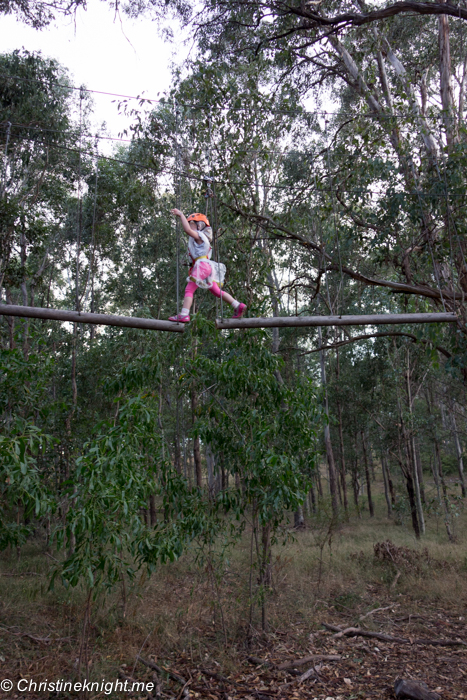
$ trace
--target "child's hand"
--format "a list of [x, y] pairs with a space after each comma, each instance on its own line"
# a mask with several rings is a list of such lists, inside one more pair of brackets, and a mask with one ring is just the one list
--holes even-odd
[[171, 210], [171, 213], [176, 216], [182, 216], [183, 214], [179, 209], [175, 208]]

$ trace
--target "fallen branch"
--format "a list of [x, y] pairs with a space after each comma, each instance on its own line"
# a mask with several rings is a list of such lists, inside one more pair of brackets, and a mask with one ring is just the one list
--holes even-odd
[[392, 609], [400, 604], [393, 604], [385, 607], [382, 607], [371, 610], [365, 614], [359, 617], [359, 620], [362, 621], [372, 615], [378, 612], [380, 612]]
[[49, 553], [47, 552], [45, 552], [45, 555], [54, 561], [60, 564], [62, 563], [62, 562]]
[[0, 576], [9, 577], [14, 577], [33, 576], [42, 576], [43, 574], [35, 572], [12, 573], [1, 572], [0, 571]]
[[291, 661], [285, 662], [275, 667], [279, 670], [286, 670], [290, 668], [296, 668], [296, 667], [317, 661], [339, 661], [342, 657], [339, 655], [331, 655], [315, 654], [300, 659], [296, 659]]
[[168, 675], [171, 679], [177, 682], [183, 686], [180, 697], [189, 698], [189, 691], [187, 686], [189, 682], [181, 676], [175, 673], [168, 669], [158, 666], [155, 662], [145, 659], [139, 655], [137, 655], [135, 660], [139, 661], [148, 667], [155, 671], [160, 675], [164, 674]]
[[302, 683], [303, 682], [312, 676], [313, 676], [318, 680], [320, 679], [319, 675], [315, 667], [313, 666], [312, 666], [298, 679], [298, 683]]
[[381, 641], [393, 643], [441, 646], [467, 646], [467, 642], [460, 640], [454, 640], [448, 639], [444, 640], [428, 639], [409, 639], [397, 637], [375, 632], [371, 632], [355, 627], [343, 628], [327, 623], [321, 623], [325, 628], [336, 633], [333, 637], [337, 638], [345, 636], [350, 637], [360, 636], [377, 639]]
[[252, 664], [253, 665], [260, 666], [264, 666], [268, 668], [275, 668], [275, 664], [272, 663], [253, 656], [247, 656], [246, 658], [248, 662]]
[[403, 698], [415, 700], [440, 700], [440, 695], [435, 692], [431, 692], [425, 682], [419, 682], [411, 680], [396, 679], [394, 687], [396, 698]]

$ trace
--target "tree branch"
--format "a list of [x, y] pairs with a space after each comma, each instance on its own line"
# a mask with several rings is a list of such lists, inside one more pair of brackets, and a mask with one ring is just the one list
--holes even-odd
[[414, 285], [376, 278], [370, 277], [346, 267], [333, 263], [330, 255], [326, 253], [323, 247], [313, 242], [304, 236], [288, 229], [276, 222], [269, 216], [251, 213], [246, 212], [239, 208], [231, 205], [225, 205], [227, 208], [245, 218], [254, 221], [266, 231], [269, 226], [285, 234], [289, 238], [298, 242], [305, 247], [319, 253], [326, 261], [331, 262], [326, 271], [341, 272], [356, 280], [372, 286], [386, 287], [397, 293], [403, 293], [417, 295], [437, 300], [459, 298], [459, 294], [455, 295], [448, 290], [443, 290], [442, 297], [440, 290], [424, 285]]
[[[429, 344], [430, 341], [418, 338], [413, 334], [402, 332], [379, 332], [377, 333], [367, 334], [356, 336], [346, 340], [340, 341], [335, 344], [323, 346], [322, 349], [326, 350], [338, 348], [359, 341], [379, 337], [408, 337], [415, 343], [419, 342], [423, 344]], [[445, 349], [439, 346], [434, 347], [442, 354], [449, 359], [453, 356]], [[300, 356], [311, 354], [319, 351], [322, 348], [315, 348], [315, 349], [301, 353]]]
[[[460, 19], [467, 20], [467, 8], [447, 3], [418, 2], [413, 0], [407, 0], [402, 2], [398, 2], [381, 9], [366, 13], [345, 13], [330, 17], [305, 9], [303, 4], [300, 8], [279, 3], [277, 8], [282, 7], [285, 14], [292, 14], [307, 20], [307, 28], [328, 27], [342, 28], [351, 26], [356, 27], [405, 13], [412, 13], [426, 15], [448, 15]], [[299, 28], [303, 31], [303, 25]]]

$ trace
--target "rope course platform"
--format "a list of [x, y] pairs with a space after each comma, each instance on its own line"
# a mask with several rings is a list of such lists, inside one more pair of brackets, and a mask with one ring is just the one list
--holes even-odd
[[172, 332], [184, 332], [184, 324], [167, 321], [145, 318], [104, 314], [88, 313], [36, 307], [31, 307], [15, 305], [0, 305], [0, 315], [56, 320], [74, 323], [79, 323], [99, 325], [105, 325]]
[[370, 325], [403, 324], [444, 323], [455, 323], [457, 319], [456, 313], [446, 312], [434, 313], [381, 314], [367, 315], [327, 316], [280, 317], [258, 318], [224, 319], [216, 318], [216, 329], [230, 329], [284, 327], [325, 326]]

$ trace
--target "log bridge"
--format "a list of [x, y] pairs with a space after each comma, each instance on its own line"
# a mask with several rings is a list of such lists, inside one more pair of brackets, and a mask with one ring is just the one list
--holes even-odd
[[147, 318], [91, 313], [14, 305], [0, 305], [0, 315], [56, 320], [64, 322], [100, 325], [105, 325], [172, 332], [184, 332], [184, 324], [168, 321]]
[[454, 323], [458, 320], [455, 313], [447, 312], [441, 313], [418, 313], [396, 314], [355, 315], [339, 316], [306, 316], [284, 317], [254, 318], [228, 319], [216, 318], [216, 329], [228, 329], [286, 327], [322, 326], [373, 325], [402, 324], [447, 323]]

